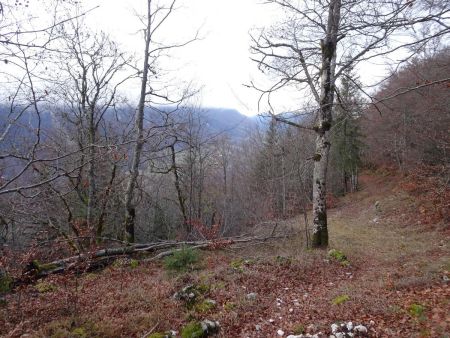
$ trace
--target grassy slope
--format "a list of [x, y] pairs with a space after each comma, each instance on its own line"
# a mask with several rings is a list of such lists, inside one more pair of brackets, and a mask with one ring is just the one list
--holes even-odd
[[[71, 276], [56, 276], [46, 282], [56, 285], [56, 290], [39, 294], [33, 286], [7, 297], [8, 305], [0, 309], [0, 334], [13, 337], [28, 333], [32, 336], [75, 337], [89, 336], [102, 337], [140, 337], [156, 326], [155, 331], [170, 329], [178, 330], [190, 320], [209, 318], [221, 322], [221, 337], [275, 337], [278, 329], [290, 333], [301, 328], [325, 332], [331, 323], [340, 320], [350, 320], [367, 324], [372, 320], [371, 335], [381, 337], [447, 337], [450, 330], [450, 287], [441, 280], [450, 270], [450, 248], [448, 234], [432, 230], [423, 231], [423, 226], [417, 224], [417, 202], [398, 188], [398, 178], [367, 174], [362, 177], [362, 190], [339, 200], [338, 207], [330, 212], [330, 229], [331, 247], [342, 251], [349, 257], [350, 267], [328, 259], [326, 251], [310, 251], [305, 249], [303, 236], [273, 243], [205, 253], [200, 269], [185, 274], [169, 275], [159, 264], [147, 264], [133, 268], [128, 264], [109, 268], [99, 273], [86, 275], [77, 279]], [[217, 300], [217, 306], [203, 313], [197, 309], [190, 310], [171, 298], [174, 292], [190, 283], [209, 287], [203, 297]], [[287, 228], [303, 226], [298, 218], [282, 224]], [[333, 299], [346, 294], [350, 299], [340, 304], [333, 304]], [[423, 313], [410, 312], [412, 304], [423, 306]], [[250, 300], [245, 297], [250, 291], [258, 294], [256, 300]], [[379, 200], [380, 212], [375, 211], [374, 202]]]

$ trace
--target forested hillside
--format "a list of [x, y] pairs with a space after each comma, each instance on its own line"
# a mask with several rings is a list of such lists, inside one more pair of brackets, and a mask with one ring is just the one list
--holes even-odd
[[[63, 0], [28, 1], [0, 0], [0, 329], [0, 336], [11, 337], [262, 337], [315, 338], [376, 337], [448, 337], [450, 333], [450, 262], [450, 8], [446, 1], [415, 1], [273, 0], [253, 4], [246, 20], [254, 20], [243, 55], [252, 65], [242, 81], [231, 64], [216, 63], [213, 75], [185, 78], [191, 63], [197, 71], [209, 67], [201, 53], [211, 53], [211, 60], [233, 46], [236, 59], [242, 43], [234, 42], [232, 36], [242, 23], [237, 15], [233, 28], [217, 19], [219, 8], [234, 12], [251, 7], [233, 2], [216, 4], [175, 0], [123, 2], [134, 16], [120, 12], [126, 38], [111, 27], [116, 3]], [[186, 20], [176, 13], [191, 10], [191, 15], [200, 10], [217, 20], [190, 32]], [[230, 90], [229, 105], [223, 105], [226, 90], [213, 97], [217, 86]], [[223, 37], [223, 41], [211, 41], [210, 35]], [[209, 95], [222, 104], [210, 104]], [[98, 28], [106, 22], [110, 31]]]
[[[171, 260], [153, 261], [147, 253], [119, 257], [106, 269], [89, 271], [89, 260], [85, 260], [77, 269], [38, 280], [35, 284], [19, 286], [15, 292], [5, 296], [0, 319], [1, 335], [20, 336], [25, 332], [38, 337], [143, 337], [162, 337], [169, 331], [187, 332], [186, 325], [207, 319], [220, 322], [220, 337], [276, 337], [282, 330], [284, 335], [331, 334], [333, 324], [352, 322], [353, 327], [363, 325], [368, 331], [359, 336], [380, 337], [444, 337], [448, 330], [449, 265], [448, 228], [428, 220], [433, 208], [422, 212], [429, 201], [417, 199], [417, 193], [408, 189], [415, 180], [384, 169], [362, 172], [360, 179], [359, 191], [334, 200], [336, 204], [330, 215], [331, 248], [339, 248], [329, 252], [307, 250], [304, 229], [304, 218], [300, 216], [280, 222], [274, 232], [274, 223], [260, 225], [253, 230], [262, 238], [249, 244], [217, 240], [201, 250], [184, 249]], [[282, 239], [263, 241], [270, 236]], [[21, 263], [10, 262], [10, 267]]]

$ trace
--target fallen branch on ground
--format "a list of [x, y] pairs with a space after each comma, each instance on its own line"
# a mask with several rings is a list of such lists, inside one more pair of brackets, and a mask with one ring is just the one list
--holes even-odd
[[156, 254], [142, 260], [145, 261], [155, 261], [171, 255], [176, 251], [184, 247], [188, 247], [205, 250], [214, 250], [240, 243], [263, 243], [270, 240], [289, 237], [296, 234], [275, 235], [273, 230], [270, 235], [265, 237], [256, 236], [252, 237], [233, 237], [214, 240], [190, 241], [163, 241], [151, 243], [137, 244], [127, 246], [108, 248], [103, 249], [93, 252], [88, 252], [42, 264], [37, 261], [30, 262], [24, 270], [23, 275], [14, 284], [16, 285], [27, 284], [39, 278], [43, 278], [52, 274], [70, 271], [93, 271], [107, 266], [112, 263], [115, 259], [125, 256], [134, 256], [140, 254]]

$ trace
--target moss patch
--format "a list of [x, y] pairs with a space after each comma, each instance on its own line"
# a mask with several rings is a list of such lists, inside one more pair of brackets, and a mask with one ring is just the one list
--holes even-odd
[[130, 267], [134, 269], [138, 267], [139, 265], [139, 261], [134, 259], [133, 258], [130, 262]]
[[348, 301], [349, 299], [350, 301], [350, 297], [347, 295], [340, 295], [336, 297], [332, 300], [332, 303], [335, 305], [339, 305], [344, 303]]
[[242, 259], [238, 259], [236, 260], [232, 260], [230, 263], [230, 267], [235, 271], [242, 273], [243, 271], [243, 261]]
[[347, 266], [350, 264], [349, 260], [343, 252], [335, 249], [331, 249], [328, 253], [328, 256], [341, 263], [342, 265]]
[[146, 337], [149, 338], [165, 338], [170, 337], [172, 336], [167, 334], [161, 333], [154, 333]]
[[199, 303], [194, 306], [194, 310], [199, 313], [205, 313], [215, 308], [216, 306], [216, 302], [212, 300], [208, 299], [205, 300]]
[[196, 322], [192, 322], [188, 324], [181, 330], [181, 337], [184, 338], [201, 338], [205, 337], [205, 334], [202, 327], [200, 323]]
[[84, 328], [80, 327], [73, 329], [72, 332], [72, 333], [75, 337], [80, 338], [86, 338], [87, 336], [86, 330]]
[[296, 335], [300, 335], [305, 333], [306, 331], [306, 329], [304, 325], [302, 324], [297, 324], [293, 329], [293, 333]]
[[54, 284], [53, 284], [45, 282], [40, 282], [35, 285], [36, 290], [40, 293], [45, 293], [52, 292], [58, 289], [57, 288]]
[[227, 311], [231, 311], [237, 307], [237, 304], [233, 302], [230, 301], [226, 302], [223, 306], [223, 308]]
[[234, 270], [241, 273], [244, 271], [244, 267], [255, 263], [255, 261], [250, 259], [244, 259], [241, 258], [233, 260], [230, 263], [230, 267]]
[[57, 268], [58, 267], [56, 264], [48, 263], [40, 263], [39, 261], [35, 260], [32, 262], [32, 266], [39, 272], [44, 272], [53, 270]]
[[151, 338], [165, 338], [165, 335], [161, 333], [154, 333], [148, 336], [146, 337]]
[[198, 286], [197, 284], [196, 290], [201, 294], [205, 294], [209, 292], [211, 288], [211, 286], [207, 284], [199, 284]]
[[424, 318], [425, 306], [424, 306], [420, 304], [411, 304], [408, 309], [408, 312], [412, 317], [420, 319]]

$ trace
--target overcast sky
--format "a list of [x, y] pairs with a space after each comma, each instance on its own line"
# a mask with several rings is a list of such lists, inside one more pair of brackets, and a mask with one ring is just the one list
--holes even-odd
[[[193, 38], [198, 30], [200, 39], [187, 46], [172, 52], [170, 59], [163, 59], [162, 68], [171, 71], [170, 84], [193, 83], [194, 87], [201, 88], [197, 101], [204, 107], [219, 107], [235, 109], [246, 115], [253, 115], [267, 111], [267, 104], [258, 107], [259, 92], [244, 85], [255, 82], [261, 88], [268, 88], [274, 83], [267, 75], [258, 71], [257, 66], [250, 58], [250, 32], [257, 28], [269, 27], [283, 17], [279, 8], [272, 5], [262, 4], [264, 0], [177, 0], [177, 9], [159, 32], [157, 40], [166, 44], [185, 42]], [[143, 25], [135, 14], [146, 14], [146, 0], [81, 0], [85, 10], [96, 8], [86, 15], [86, 24], [91, 29], [98, 31], [102, 30], [110, 34], [113, 40], [117, 42], [122, 50], [136, 55], [137, 59], [142, 59], [144, 42], [142, 35]], [[302, 93], [287, 90], [272, 97], [271, 101], [276, 113], [295, 110], [302, 107]], [[364, 75], [361, 80], [375, 80], [377, 76], [382, 76], [384, 66], [371, 64], [369, 68], [365, 65], [359, 75]], [[39, 18], [47, 12], [51, 15], [51, 11], [42, 6], [37, 6], [40, 0], [36, 0], [28, 10], [28, 14]], [[139, 93], [138, 82], [124, 85], [124, 93], [134, 101]], [[167, 3], [171, 0], [159, 0]]]
[[[201, 40], [194, 43], [176, 52], [165, 67], [173, 70], [177, 77], [187, 81], [193, 81], [197, 87], [202, 87], [200, 101], [203, 106], [234, 108], [247, 115], [257, 114], [258, 93], [254, 90], [244, 87], [252, 80], [256, 80], [260, 83], [267, 81], [263, 75], [259, 73], [254, 62], [250, 61], [249, 44], [249, 31], [255, 27], [268, 26], [276, 20], [277, 16], [272, 7], [262, 4], [257, 0], [178, 0], [178, 8], [160, 36], [165, 40], [178, 42], [191, 38], [200, 27]], [[143, 43], [136, 31], [143, 28], [133, 13], [137, 12], [145, 13], [145, 0], [88, 0], [84, 2], [86, 8], [97, 5], [101, 7], [89, 14], [87, 19], [89, 24], [110, 33], [126, 50], [136, 52], [140, 58]], [[281, 104], [280, 109], [288, 109], [288, 105]]]

